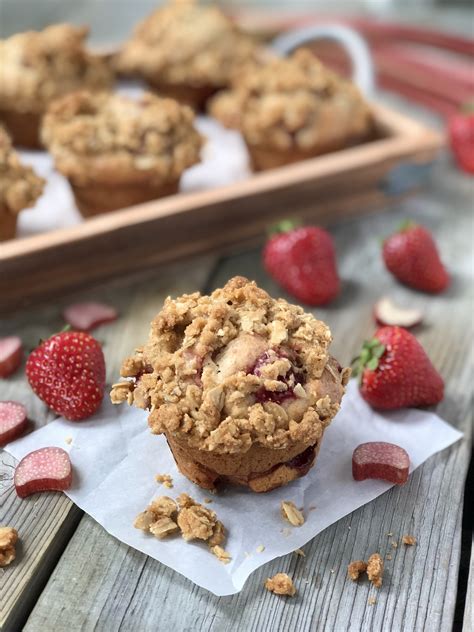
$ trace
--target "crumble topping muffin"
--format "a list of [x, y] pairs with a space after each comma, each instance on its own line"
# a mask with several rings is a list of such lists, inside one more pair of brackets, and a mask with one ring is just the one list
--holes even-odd
[[13, 137], [14, 143], [34, 148], [39, 147], [39, 127], [42, 114], [53, 99], [83, 87], [94, 89], [108, 88], [112, 83], [113, 74], [104, 61], [88, 52], [85, 48], [84, 41], [88, 33], [88, 27], [77, 27], [67, 24], [58, 24], [49, 27], [40, 32], [32, 31], [17, 34], [0, 42], [0, 65], [2, 77], [0, 84], [0, 119], [5, 123]]
[[121, 375], [129, 380], [114, 385], [111, 396], [113, 403], [127, 402], [150, 411], [148, 419], [152, 433], [165, 435], [181, 472], [200, 486], [213, 489], [218, 479], [248, 486], [255, 491], [268, 491], [307, 473], [312, 465], [320, 446], [324, 430], [337, 412], [351, 370], [342, 368], [327, 352], [332, 338], [329, 328], [299, 307], [289, 304], [283, 299], [274, 300], [254, 283], [242, 277], [236, 277], [207, 297], [196, 293], [166, 300], [162, 310], [153, 321], [148, 343], [122, 364]]
[[15, 234], [18, 213], [23, 209], [33, 206], [43, 190], [45, 181], [37, 175], [31, 167], [22, 165], [16, 153], [13, 149], [10, 138], [4, 129], [0, 124], [0, 241], [12, 238]]
[[117, 61], [119, 72], [141, 76], [161, 94], [175, 98], [198, 109], [203, 107], [208, 97], [218, 89], [228, 85], [230, 75], [243, 63], [253, 58], [257, 47], [250, 37], [240, 32], [234, 24], [216, 6], [200, 6], [191, 0], [179, 0], [158, 9], [138, 25], [133, 36], [126, 44]]
[[276, 58], [265, 65], [250, 67], [235, 77], [232, 88], [216, 96], [210, 106], [211, 113], [228, 127], [238, 128], [242, 133], [246, 142], [255, 168], [259, 170], [283, 165], [338, 149], [358, 142], [369, 137], [372, 130], [372, 117], [368, 106], [354, 85], [323, 66], [309, 50], [300, 49], [287, 59]]
[[80, 91], [66, 96], [52, 104], [45, 115], [42, 130], [43, 142], [54, 157], [56, 168], [69, 179], [78, 206], [84, 216], [114, 210], [154, 199], [177, 192], [180, 178], [184, 170], [198, 162], [203, 139], [193, 126], [194, 115], [191, 109], [169, 99], [162, 99], [150, 94], [145, 94], [138, 100], [107, 93], [93, 94], [87, 91]]

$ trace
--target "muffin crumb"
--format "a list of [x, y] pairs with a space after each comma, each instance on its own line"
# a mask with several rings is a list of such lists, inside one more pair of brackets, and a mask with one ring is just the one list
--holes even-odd
[[299, 556], [304, 557], [305, 557], [305, 554], [303, 550], [299, 548], [297, 549], [295, 549], [294, 553]]
[[173, 480], [170, 474], [157, 474], [155, 477], [156, 482], [163, 485], [165, 487], [170, 489], [173, 488]]
[[222, 548], [221, 546], [217, 545], [214, 546], [210, 548], [212, 552], [222, 563], [227, 564], [231, 561], [231, 557], [229, 553]]
[[7, 566], [14, 561], [16, 555], [16, 551], [15, 547], [18, 540], [18, 532], [14, 528], [6, 526], [0, 526], [0, 567], [2, 568]]
[[265, 546], [262, 544], [261, 544], [256, 547], [256, 551], [257, 553], [261, 553], [265, 550]]
[[280, 505], [282, 517], [294, 526], [299, 526], [303, 525], [305, 521], [302, 513], [295, 505], [292, 501], [281, 501], [281, 505]]
[[296, 593], [296, 589], [291, 578], [285, 573], [278, 573], [271, 578], [267, 578], [265, 584], [265, 588], [269, 591], [279, 595], [294, 596]]
[[348, 566], [348, 577], [353, 581], [357, 581], [359, 578], [361, 573], [365, 572], [367, 569], [367, 563], [362, 560], [352, 561]]
[[382, 579], [384, 568], [383, 561], [379, 553], [374, 553], [369, 557], [366, 570], [368, 578], [376, 588], [380, 588], [382, 585]]
[[411, 535], [404, 535], [402, 538], [403, 545], [404, 544], [408, 546], [412, 546], [416, 545], [416, 541], [417, 542], [415, 537]]

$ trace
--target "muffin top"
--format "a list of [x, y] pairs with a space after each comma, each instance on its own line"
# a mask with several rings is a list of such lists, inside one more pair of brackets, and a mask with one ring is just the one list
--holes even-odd
[[291, 305], [282, 299], [274, 300], [254, 283], [242, 277], [236, 277], [207, 297], [196, 293], [166, 300], [163, 308], [153, 321], [148, 343], [122, 364], [121, 376], [130, 380], [113, 385], [111, 397], [114, 404], [124, 401], [150, 411], [149, 424], [153, 433], [172, 433], [186, 439], [191, 447], [218, 453], [246, 452], [254, 443], [273, 448], [284, 448], [301, 441], [316, 442], [339, 408], [339, 404], [350, 370], [342, 369], [327, 353], [332, 338], [329, 328], [300, 307]]
[[59, 171], [79, 183], [87, 183], [91, 176], [94, 181], [121, 182], [125, 179], [129, 181], [149, 181], [165, 182], [175, 180], [187, 168], [198, 162], [203, 139], [193, 126], [194, 114], [191, 109], [170, 99], [165, 99], [146, 93], [138, 100], [118, 95], [81, 91], [67, 95], [52, 103], [43, 119], [42, 140], [55, 159], [56, 166]]
[[355, 86], [323, 66], [309, 50], [301, 49], [288, 58], [274, 58], [268, 64], [249, 67], [235, 77], [231, 89], [216, 96], [210, 106], [211, 113], [227, 126], [240, 129], [248, 143], [283, 150], [287, 150], [296, 147], [301, 150], [309, 150], [316, 146], [332, 145], [349, 137], [366, 135], [371, 129], [371, 116], [369, 108]]
[[252, 58], [256, 51], [256, 46], [252, 39], [240, 32], [221, 10], [213, 6], [200, 6], [191, 0], [176, 1], [158, 9], [136, 27], [133, 37], [126, 43], [117, 61], [119, 70], [126, 73], [138, 74], [144, 77], [158, 77], [159, 81], [175, 84], [183, 84], [197, 85], [210, 84], [217, 87], [228, 85], [230, 76], [239, 65]]
[[13, 214], [17, 213], [23, 209], [33, 206], [38, 198], [42, 193], [45, 182], [43, 179], [36, 175], [32, 168], [21, 164], [17, 154], [13, 149], [10, 138], [4, 128], [0, 125], [0, 209], [5, 210]]
[[103, 89], [112, 85], [112, 73], [104, 61], [86, 51], [84, 42], [89, 30], [84, 27], [76, 27], [66, 24], [57, 24], [49, 27], [40, 32], [32, 31], [21, 33], [0, 41], [0, 67], [2, 71], [2, 80], [0, 84], [0, 101], [2, 107], [27, 112], [43, 112], [52, 99], [83, 87], [94, 89]]

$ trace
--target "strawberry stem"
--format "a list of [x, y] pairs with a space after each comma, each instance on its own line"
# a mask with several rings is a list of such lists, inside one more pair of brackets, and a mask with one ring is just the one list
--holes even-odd
[[416, 226], [416, 223], [411, 219], [405, 219], [399, 224], [397, 232], [404, 232], [411, 229]]
[[371, 371], [375, 371], [378, 367], [380, 358], [383, 356], [386, 348], [377, 338], [372, 338], [372, 339], [364, 341], [360, 354], [352, 362], [353, 374], [355, 377], [359, 377], [359, 382], [361, 382], [363, 373], [366, 368]]
[[284, 219], [270, 226], [268, 232], [269, 236], [273, 236], [279, 234], [289, 232], [301, 226], [302, 222], [296, 219]]

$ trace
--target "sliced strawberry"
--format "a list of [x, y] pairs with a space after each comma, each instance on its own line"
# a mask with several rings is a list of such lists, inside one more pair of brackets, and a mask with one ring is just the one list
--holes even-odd
[[423, 313], [419, 310], [402, 308], [397, 305], [388, 297], [384, 297], [377, 302], [374, 307], [374, 316], [377, 323], [382, 326], [400, 326], [408, 329], [415, 326], [421, 322], [423, 318]]
[[0, 378], [4, 378], [15, 372], [19, 367], [21, 363], [23, 354], [23, 348], [21, 339], [16, 336], [8, 336], [10, 337], [0, 338]]
[[352, 466], [353, 478], [357, 481], [361, 481], [367, 479], [382, 479], [395, 484], [405, 484], [408, 478], [410, 461], [408, 453], [402, 448], [394, 444], [383, 442], [368, 442], [360, 445], [354, 450], [352, 460]]
[[0, 401], [0, 446], [5, 445], [19, 436], [25, 431], [28, 423], [26, 408], [20, 403], [12, 401]]
[[63, 314], [64, 320], [74, 329], [82, 331], [88, 331], [93, 329], [102, 324], [117, 320], [118, 314], [114, 307], [104, 304], [96, 302], [84, 302], [73, 304], [64, 309]]
[[55, 490], [60, 491], [69, 489], [72, 482], [72, 468], [69, 456], [63, 449], [56, 447], [45, 447], [30, 453], [23, 458], [16, 468], [14, 476], [14, 482], [17, 493], [19, 497], [24, 498], [36, 492], [51, 491]]

